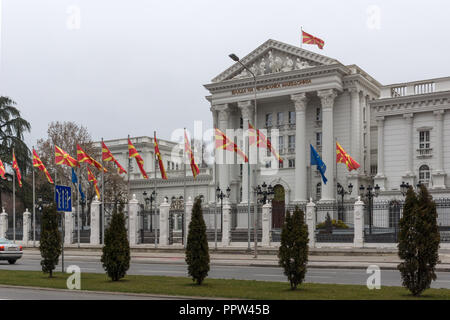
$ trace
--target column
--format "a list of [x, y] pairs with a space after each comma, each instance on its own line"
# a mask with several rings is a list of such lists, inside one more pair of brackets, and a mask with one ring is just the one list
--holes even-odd
[[[374, 178], [374, 183], [379, 185], [382, 192], [386, 189], [385, 181], [386, 183], [386, 178], [384, 172], [384, 117], [380, 116], [376, 118], [377, 126], [377, 133], [378, 137], [377, 146], [377, 174]], [[354, 189], [353, 193], [357, 195], [359, 191], [358, 188]]]
[[[216, 160], [221, 160], [217, 165], [218, 172], [217, 174], [219, 187], [225, 192], [225, 191], [229, 185], [229, 165], [227, 159], [227, 154], [225, 150], [220, 150], [220, 151], [216, 149]], [[219, 105], [214, 108], [218, 111], [218, 127], [221, 131], [225, 133], [229, 126], [229, 121], [230, 111], [227, 104], [222, 104], [224, 105]]]
[[437, 110], [433, 112], [435, 117], [435, 121], [436, 135], [435, 133], [436, 140], [434, 149], [435, 149], [434, 154], [436, 158], [436, 168], [432, 174], [433, 185], [432, 188], [435, 189], [445, 189], [445, 178], [446, 174], [444, 170], [443, 161], [444, 161], [443, 152], [443, 117], [445, 110]]
[[308, 229], [308, 235], [309, 241], [308, 243], [310, 248], [314, 248], [315, 246], [315, 238], [316, 218], [316, 206], [314, 202], [313, 203], [312, 198], [310, 198], [310, 202], [307, 204], [306, 209], [306, 222]]
[[351, 120], [350, 151], [351, 156], [359, 163], [362, 164], [361, 157], [361, 128], [362, 124], [361, 117], [360, 91], [358, 87], [348, 88], [351, 96], [351, 108], [350, 112]]
[[333, 125], [333, 112], [334, 100], [337, 95], [336, 91], [333, 89], [324, 90], [318, 91], [318, 95], [321, 100], [322, 108], [322, 138], [323, 142], [322, 151], [322, 159], [327, 167], [326, 169], [325, 176], [328, 180], [326, 184], [322, 183], [322, 196], [321, 201], [333, 201], [335, 198], [334, 189], [335, 191], [334, 172], [336, 152]]
[[306, 93], [299, 93], [290, 96], [294, 103], [296, 114], [296, 124], [295, 147], [295, 185], [294, 202], [307, 201], [307, 181], [306, 142], [306, 116], [305, 116], [307, 101]]
[[[243, 120], [243, 129], [244, 131], [249, 129], [249, 122], [254, 124], [254, 107], [251, 101], [244, 101], [242, 102], [238, 102], [238, 106], [241, 111], [241, 113]], [[242, 178], [242, 199], [241, 203], [248, 203], [248, 165], [245, 163], [243, 163]], [[249, 154], [248, 150], [249, 150], [247, 145], [247, 141], [245, 141], [243, 146], [247, 146], [243, 151], [247, 154]]]
[[272, 208], [271, 204], [267, 201], [266, 204], [263, 205], [262, 210], [262, 247], [266, 246], [266, 247], [270, 246], [271, 238], [270, 234], [271, 230], [271, 218], [270, 220], [271, 212], [271, 208]]
[[6, 233], [8, 229], [8, 214], [6, 213], [4, 208], [2, 208], [3, 212], [1, 213], [0, 214], [0, 238], [6, 238]]
[[65, 212], [64, 215], [65, 230], [64, 237], [64, 244], [72, 244], [73, 242], [73, 213], [76, 211], [74, 210], [76, 209], [72, 208], [72, 212]]
[[164, 202], [160, 204], [160, 235], [159, 244], [162, 246], [167, 246], [169, 243], [169, 220], [168, 222], [169, 214], [170, 204], [168, 203], [167, 198], [164, 198]]
[[231, 207], [229, 203], [228, 199], [224, 199], [225, 202], [223, 206], [222, 223], [222, 245], [223, 247], [228, 246], [230, 245], [230, 241], [231, 221]]
[[129, 245], [135, 245], [138, 243], [137, 239], [138, 241], [139, 220], [138, 214], [139, 206], [138, 201], [135, 194], [134, 193], [131, 200], [129, 200], [128, 207], [129, 212], [128, 213], [129, 224], [128, 235]]
[[407, 158], [406, 164], [407, 162], [406, 171], [406, 176], [414, 176], [413, 171], [414, 173], [413, 166], [413, 158], [414, 156], [413, 151], [414, 147], [413, 140], [413, 113], [408, 113], [410, 114], [404, 114], [404, 117], [406, 121], [406, 146], [407, 150], [406, 154]]
[[360, 248], [364, 247], [364, 202], [361, 201], [360, 197], [357, 198], [359, 199], [355, 202], [354, 207], [354, 247]]
[[27, 208], [26, 210], [23, 214], [23, 242], [26, 246], [28, 244], [30, 236], [31, 222], [31, 213], [30, 213]]
[[99, 224], [99, 216], [100, 206], [101, 202], [100, 201], [99, 202], [97, 197], [95, 197], [91, 204], [91, 208], [90, 212], [91, 216], [90, 235], [90, 244], [95, 245], [99, 245], [100, 241], [99, 236], [100, 238], [99, 229], [100, 225]]

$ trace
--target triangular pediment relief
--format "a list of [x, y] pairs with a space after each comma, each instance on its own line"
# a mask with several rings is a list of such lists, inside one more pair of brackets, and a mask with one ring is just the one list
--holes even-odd
[[[338, 63], [338, 61], [315, 53], [304, 49], [273, 40], [268, 40], [241, 60], [254, 74], [258, 76], [262, 75], [299, 70]], [[249, 78], [253, 76], [237, 62], [235, 64], [214, 78], [211, 82], [223, 82], [221, 81]]]

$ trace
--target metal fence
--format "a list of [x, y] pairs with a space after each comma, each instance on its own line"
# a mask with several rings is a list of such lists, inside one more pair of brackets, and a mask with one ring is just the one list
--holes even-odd
[[[315, 238], [317, 242], [347, 243], [353, 242], [354, 236], [354, 223], [353, 218], [354, 204], [351, 202], [346, 202], [342, 203], [334, 202], [322, 203], [318, 202], [316, 206], [316, 220], [317, 222], [315, 234]], [[327, 219], [327, 215], [329, 215], [331, 222], [331, 226], [327, 226], [325, 222]]]

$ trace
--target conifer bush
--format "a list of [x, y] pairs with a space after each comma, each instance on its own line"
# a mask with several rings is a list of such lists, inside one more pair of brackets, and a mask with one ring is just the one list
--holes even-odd
[[197, 284], [201, 285], [210, 270], [210, 262], [209, 251], [206, 232], [206, 226], [203, 217], [200, 198], [196, 198], [192, 211], [192, 215], [189, 227], [186, 249], [186, 255], [185, 260], [188, 266], [188, 273]]
[[437, 215], [435, 203], [424, 185], [421, 184], [417, 195], [411, 187], [407, 191], [403, 212], [403, 215], [399, 223], [400, 230], [399, 235], [398, 254], [402, 261], [398, 266], [402, 279], [402, 284], [415, 296], [419, 296], [422, 292], [430, 287], [431, 281], [436, 280], [435, 267], [439, 259], [438, 253], [440, 238], [437, 222]]
[[283, 269], [290, 283], [291, 289], [295, 290], [299, 284], [303, 282], [307, 271], [308, 251], [308, 231], [307, 226], [304, 220], [304, 214], [297, 205], [292, 216], [289, 211], [287, 211], [281, 235], [281, 242], [278, 254], [279, 264]]
[[52, 278], [53, 276], [53, 271], [58, 263], [59, 257], [61, 253], [62, 249], [62, 243], [61, 234], [58, 229], [58, 215], [55, 204], [52, 204], [44, 208], [42, 215], [41, 222], [41, 232], [40, 243], [39, 247], [42, 259], [41, 262], [42, 271], [45, 273], [49, 273], [49, 277]]
[[112, 281], [117, 281], [124, 277], [130, 265], [130, 249], [125, 222], [125, 217], [123, 211], [123, 204], [120, 204], [117, 209], [117, 204], [114, 208], [109, 227], [105, 230], [104, 243], [101, 260], [104, 269]]

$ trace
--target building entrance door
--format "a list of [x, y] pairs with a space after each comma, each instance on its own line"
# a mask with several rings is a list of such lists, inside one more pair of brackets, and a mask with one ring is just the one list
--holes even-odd
[[281, 185], [275, 185], [274, 188], [274, 198], [272, 201], [272, 229], [281, 229], [283, 225], [285, 216], [285, 191], [283, 186]]

